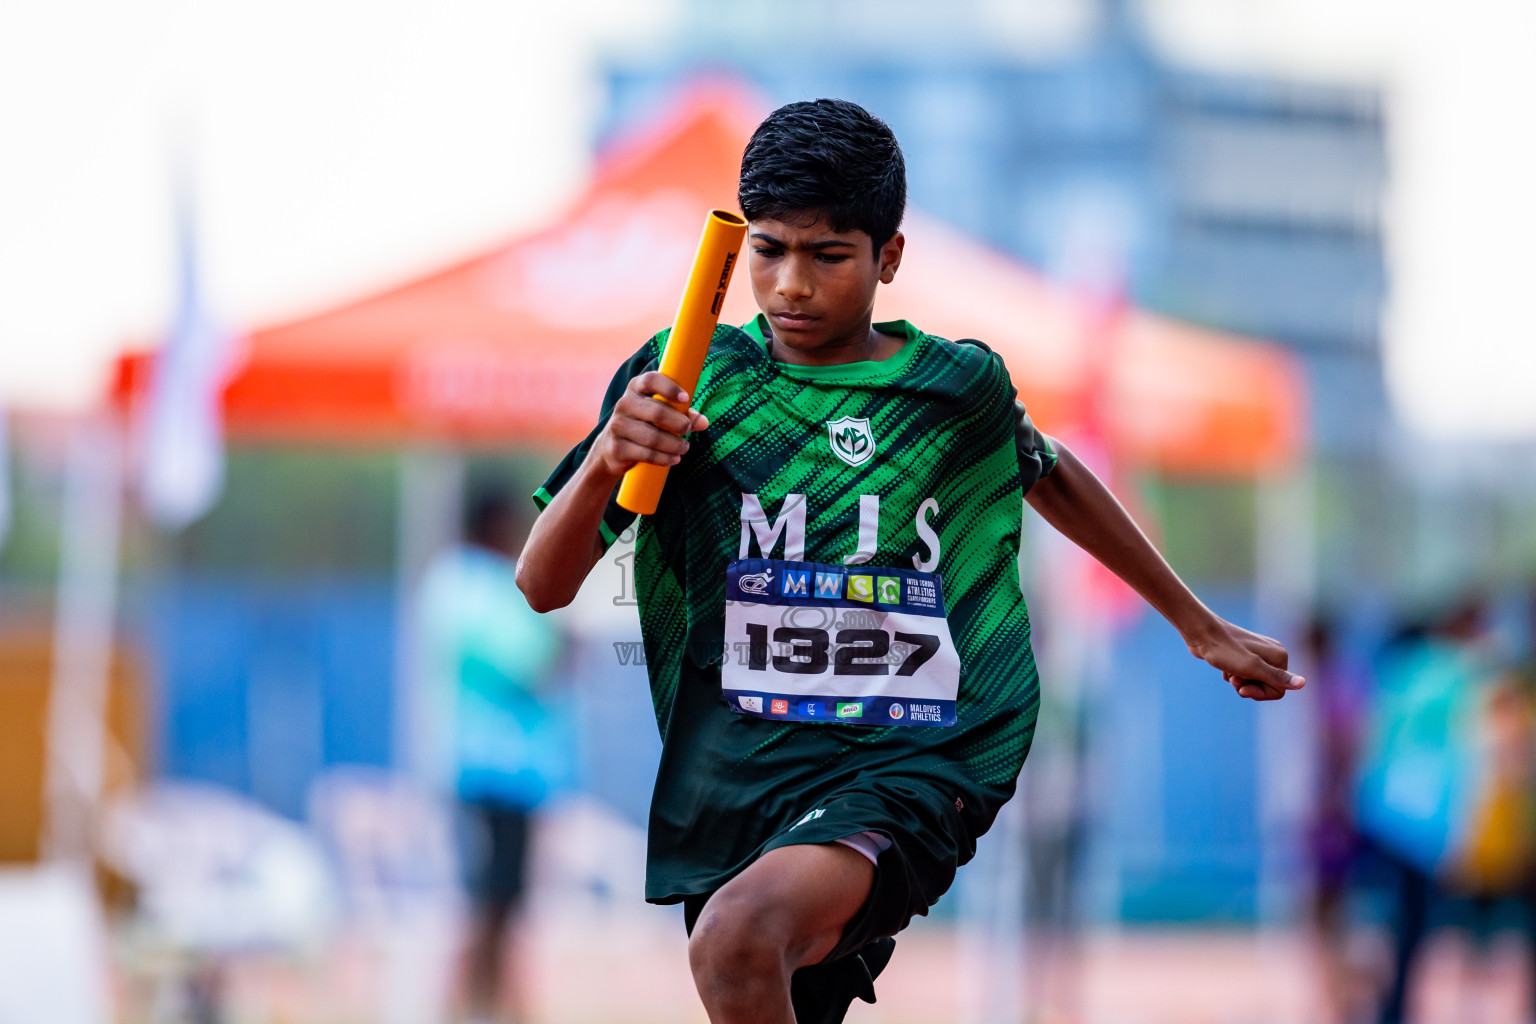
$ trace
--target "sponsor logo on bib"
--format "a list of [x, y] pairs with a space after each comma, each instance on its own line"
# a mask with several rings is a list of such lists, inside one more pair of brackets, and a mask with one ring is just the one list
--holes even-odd
[[789, 712], [789, 701], [786, 699], [775, 699], [771, 701], [771, 713], [778, 715], [787, 715]]
[[768, 595], [773, 575], [773, 569], [770, 567], [759, 573], [744, 575], [739, 579], [739, 588], [744, 594], [759, 595]]
[[877, 591], [878, 601], [883, 604], [900, 604], [902, 587], [900, 578], [882, 576], [877, 579]]
[[872, 603], [874, 599], [874, 576], [852, 575], [847, 577], [847, 599]]
[[739, 704], [744, 711], [755, 713], [761, 713], [763, 705], [761, 696], [744, 695], [739, 697]]
[[894, 720], [901, 720], [904, 716], [905, 712], [902, 704], [898, 703], [892, 703], [889, 708], [889, 715]]
[[909, 714], [913, 722], [938, 723], [942, 718], [942, 708], [936, 704], [912, 702], [909, 706]]
[[868, 418], [844, 417], [827, 423], [830, 442], [833, 453], [840, 459], [852, 467], [861, 466], [874, 455], [875, 444]]
[[862, 717], [862, 702], [843, 702], [837, 704], [836, 713], [838, 718]]

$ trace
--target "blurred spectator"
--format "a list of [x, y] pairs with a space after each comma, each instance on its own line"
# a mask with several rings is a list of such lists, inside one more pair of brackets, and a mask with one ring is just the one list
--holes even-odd
[[1521, 900], [1531, 864], [1530, 766], [1533, 718], [1529, 699], [1511, 674], [1496, 672], [1485, 637], [1485, 607], [1472, 599], [1430, 625], [1405, 628], [1381, 660], [1377, 699], [1360, 769], [1359, 816], [1363, 836], [1394, 878], [1393, 969], [1378, 1019], [1384, 1024], [1403, 1022], [1407, 994], [1434, 905], [1463, 911], [1462, 919], [1481, 934], [1500, 921], [1504, 906]]
[[526, 531], [517, 503], [503, 490], [489, 490], [471, 499], [464, 527], [464, 542], [439, 554], [424, 577], [420, 608], [422, 648], [430, 684], [444, 709], [445, 736], [452, 758], [452, 786], [462, 811], [466, 873], [473, 913], [466, 967], [465, 1000], [469, 1021], [499, 1020], [502, 1007], [514, 1022], [524, 1018], [517, 970], [506, 965], [515, 960], [517, 920], [524, 890], [533, 812], [562, 781], [572, 760], [568, 726], [547, 686], [559, 643], [550, 626], [530, 609], [515, 583], [515, 554]]
[[1449, 868], [1449, 881], [1459, 890], [1481, 898], [1510, 898], [1521, 892], [1532, 866], [1532, 825], [1531, 786], [1535, 735], [1531, 694], [1520, 672], [1503, 672], [1491, 681], [1480, 712], [1479, 745], [1479, 787], [1468, 824], [1466, 842]]
[[[1536, 780], [1536, 712], [1528, 665], [1506, 665], [1488, 674], [1477, 712], [1477, 785], [1466, 823], [1466, 834], [1446, 867], [1447, 885], [1466, 901], [1475, 938], [1487, 940], [1496, 929], [1518, 926], [1526, 936], [1529, 953], [1533, 936], [1532, 879], [1536, 863], [1536, 808], [1533, 804], [1533, 784]], [[1529, 967], [1527, 1019], [1536, 1006], [1536, 964]]]
[[1349, 1015], [1349, 979], [1345, 973], [1347, 936], [1345, 908], [1348, 878], [1359, 848], [1354, 809], [1354, 782], [1365, 709], [1365, 679], [1339, 651], [1336, 622], [1321, 613], [1309, 623], [1298, 655], [1317, 706], [1319, 762], [1314, 816], [1308, 837], [1315, 883], [1313, 913], [1322, 955], [1325, 994], [1331, 1005], [1346, 1019]]

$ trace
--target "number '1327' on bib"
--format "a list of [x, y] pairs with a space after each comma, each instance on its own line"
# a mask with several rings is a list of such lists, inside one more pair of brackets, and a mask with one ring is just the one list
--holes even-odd
[[954, 726], [961, 664], [946, 621], [941, 578], [936, 574], [880, 567], [848, 566], [770, 559], [741, 559], [727, 565], [726, 646], [722, 678], [724, 698], [738, 712], [770, 720], [821, 721], [866, 725]]

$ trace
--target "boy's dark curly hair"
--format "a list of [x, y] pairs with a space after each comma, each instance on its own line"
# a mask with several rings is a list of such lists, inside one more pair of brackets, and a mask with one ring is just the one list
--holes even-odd
[[906, 200], [906, 176], [903, 156], [897, 140], [887, 124], [858, 105], [845, 100], [821, 99], [788, 104], [775, 110], [755, 129], [742, 158], [738, 204], [748, 220], [825, 215], [834, 231], [861, 230], [870, 235], [876, 251], [896, 233], [902, 221]]

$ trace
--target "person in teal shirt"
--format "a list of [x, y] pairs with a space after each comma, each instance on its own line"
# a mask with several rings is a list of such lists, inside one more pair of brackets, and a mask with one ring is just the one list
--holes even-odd
[[464, 542], [444, 551], [428, 569], [421, 588], [421, 642], [440, 718], [442, 746], [451, 759], [448, 772], [463, 821], [466, 878], [474, 912], [468, 953], [465, 1001], [470, 1021], [491, 1020], [502, 1001], [521, 1017], [515, 974], [502, 978], [511, 927], [523, 895], [533, 813], [569, 777], [573, 748], [568, 719], [551, 687], [552, 669], [561, 649], [557, 632], [530, 608], [515, 583], [515, 552], [527, 529], [507, 493], [490, 490], [472, 499], [464, 525]]

